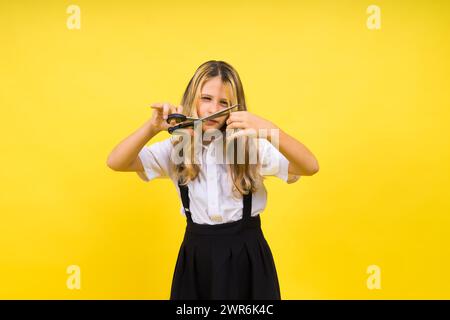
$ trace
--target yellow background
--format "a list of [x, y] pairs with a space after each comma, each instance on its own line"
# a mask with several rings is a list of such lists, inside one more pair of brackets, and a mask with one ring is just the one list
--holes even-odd
[[[150, 118], [149, 103], [163, 101], [178, 103], [188, 81], [200, 64], [210, 59], [225, 60], [237, 69], [242, 79], [250, 111], [271, 120], [305, 144], [318, 157], [320, 172], [290, 185], [274, 178], [268, 179], [269, 204], [262, 216], [264, 232], [276, 259], [283, 299], [339, 299], [450, 298], [449, 219], [450, 107], [449, 89], [450, 61], [450, 5], [448, 1], [251, 1], [197, 2], [174, 1], [2, 1], [0, 5], [0, 103], [1, 109], [0, 298], [43, 299], [168, 299], [174, 266], [185, 226], [174, 187], [168, 179], [145, 183], [134, 173], [118, 173], [106, 167], [106, 158], [115, 145]], [[81, 30], [68, 30], [66, 9], [71, 3], [81, 7]], [[381, 30], [368, 30], [366, 8], [373, 3], [381, 8]], [[66, 286], [68, 265], [81, 267], [81, 290], [69, 290]], [[381, 267], [381, 290], [369, 290], [366, 285], [368, 265]], [[158, 135], [155, 141], [166, 138], [168, 133]]]

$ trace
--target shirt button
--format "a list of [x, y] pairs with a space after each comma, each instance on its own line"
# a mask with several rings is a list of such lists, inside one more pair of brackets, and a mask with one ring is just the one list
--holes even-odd
[[223, 220], [221, 215], [211, 215], [210, 217], [212, 221], [217, 222], [222, 222], [222, 220]]

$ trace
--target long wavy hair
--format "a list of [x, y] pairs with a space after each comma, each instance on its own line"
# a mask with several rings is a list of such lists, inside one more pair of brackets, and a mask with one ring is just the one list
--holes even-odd
[[[212, 78], [220, 76], [223, 84], [230, 85], [232, 91], [231, 104], [239, 104], [238, 111], [245, 111], [247, 110], [243, 86], [236, 70], [229, 64], [223, 61], [210, 60], [200, 65], [187, 85], [180, 104], [183, 106], [183, 114], [192, 117], [197, 117], [197, 106], [203, 85]], [[233, 194], [237, 196], [238, 192], [242, 195], [251, 192], [255, 192], [261, 185], [263, 178], [259, 172], [261, 164], [256, 151], [256, 161], [249, 161], [250, 157], [249, 150], [256, 150], [250, 148], [252, 141], [250, 137], [242, 136], [227, 143], [222, 143], [225, 156], [229, 161], [227, 164], [227, 170], [231, 177], [233, 184]], [[188, 136], [192, 139], [187, 151], [184, 155], [181, 150], [180, 154], [183, 159], [182, 163], [174, 165], [176, 175], [180, 183], [184, 185], [198, 177], [200, 169], [199, 165], [194, 160], [193, 137]], [[244, 161], [238, 161], [238, 148], [243, 148], [245, 155]], [[225, 123], [220, 130], [222, 134], [223, 141], [225, 141], [227, 124]], [[177, 145], [183, 139], [174, 139], [173, 146]], [[235, 144], [231, 149], [229, 145], [231, 143]], [[233, 150], [232, 155], [228, 150]], [[234, 133], [240, 129], [234, 129]]]

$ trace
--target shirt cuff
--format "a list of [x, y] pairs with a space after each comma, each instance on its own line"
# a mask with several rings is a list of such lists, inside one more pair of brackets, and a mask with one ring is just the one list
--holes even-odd
[[289, 161], [285, 156], [280, 153], [280, 157], [279, 159], [280, 163], [278, 177], [280, 178], [288, 184], [296, 182], [300, 177], [300, 175], [297, 175], [289, 174]]

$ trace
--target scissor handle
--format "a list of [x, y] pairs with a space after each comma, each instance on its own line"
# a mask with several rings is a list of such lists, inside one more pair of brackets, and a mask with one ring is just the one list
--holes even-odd
[[194, 123], [193, 121], [189, 121], [189, 122], [182, 123], [168, 128], [168, 131], [171, 135], [175, 130], [182, 128], [184, 128], [189, 127], [194, 125]]
[[169, 114], [166, 121], [167, 123], [171, 123], [169, 122], [174, 119], [177, 122], [175, 123], [179, 123], [185, 121], [186, 121], [186, 116], [184, 114], [176, 113], [171, 113], [173, 114]]

